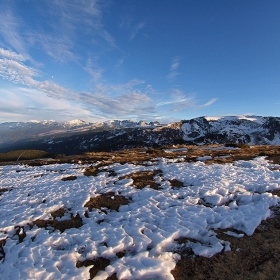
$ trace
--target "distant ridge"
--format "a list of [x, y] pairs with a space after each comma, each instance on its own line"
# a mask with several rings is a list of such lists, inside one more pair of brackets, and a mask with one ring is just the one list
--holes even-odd
[[34, 148], [56, 153], [71, 154], [89, 151], [111, 150], [141, 147], [151, 147], [163, 145], [182, 144], [217, 144], [230, 142], [245, 143], [252, 145], [280, 145], [280, 117], [248, 116], [223, 116], [221, 117], [201, 117], [168, 124], [161, 124], [158, 122], [148, 122], [143, 121], [135, 122], [131, 120], [112, 120], [100, 123], [92, 123], [81, 120], [74, 120], [66, 122], [47, 121], [13, 122], [9, 122], [0, 124], [0, 152], [12, 150], [10, 149]]

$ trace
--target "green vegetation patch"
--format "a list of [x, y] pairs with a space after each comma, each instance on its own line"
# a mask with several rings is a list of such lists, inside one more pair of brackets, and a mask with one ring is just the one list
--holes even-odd
[[13, 161], [24, 160], [28, 160], [42, 158], [50, 157], [51, 155], [50, 153], [45, 151], [39, 150], [14, 150], [16, 151], [12, 151], [0, 154], [0, 162]]

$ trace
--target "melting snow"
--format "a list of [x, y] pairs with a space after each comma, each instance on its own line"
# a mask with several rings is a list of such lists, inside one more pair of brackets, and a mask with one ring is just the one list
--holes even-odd
[[[267, 191], [280, 188], [280, 170], [271, 170], [272, 165], [263, 156], [251, 161], [239, 161], [232, 164], [217, 165], [219, 164], [206, 165], [202, 162], [188, 163], [163, 158], [159, 158], [149, 166], [115, 163], [107, 168], [116, 172], [112, 175], [105, 171], [94, 177], [83, 176], [84, 165], [66, 164], [35, 167], [17, 165], [0, 167], [0, 189], [9, 188], [0, 197], [0, 240], [7, 239], [4, 247], [5, 257], [0, 264], [0, 279], [89, 279], [89, 267], [76, 267], [76, 262], [101, 257], [110, 260], [110, 264], [93, 279], [105, 279], [116, 272], [118, 279], [173, 279], [171, 272], [180, 256], [174, 252], [178, 246], [174, 240], [180, 237], [191, 239], [187, 244], [197, 255], [209, 257], [223, 250], [230, 250], [229, 244], [217, 238], [214, 229], [230, 229], [239, 231], [251, 236], [260, 222], [271, 215], [270, 207], [278, 203], [280, 199]], [[27, 226], [37, 219], [51, 219], [50, 213], [61, 208], [70, 209], [71, 214], [82, 217], [83, 225], [79, 228], [66, 229], [63, 233], [50, 227], [46, 228], [31, 227]], [[130, 204], [121, 206], [117, 211], [93, 209], [85, 218], [84, 214], [87, 209], [84, 205], [91, 198], [107, 192], [112, 192], [130, 199]], [[134, 187], [132, 179], [123, 179], [125, 175], [130, 175], [135, 172], [161, 170], [163, 174], [156, 174], [155, 179], [160, 186], [159, 190], [152, 189], [148, 186], [141, 190]], [[22, 234], [25, 230], [26, 236], [20, 244], [16, 232], [15, 226], [20, 226]], [[185, 184], [179, 188], [173, 188], [170, 182], [173, 178]], [[76, 181], [62, 181], [61, 179], [68, 176], [78, 176]], [[240, 238], [243, 235], [228, 231], [226, 233]], [[126, 252], [122, 257], [117, 257], [117, 252]], [[69, 213], [60, 220], [70, 219]]]

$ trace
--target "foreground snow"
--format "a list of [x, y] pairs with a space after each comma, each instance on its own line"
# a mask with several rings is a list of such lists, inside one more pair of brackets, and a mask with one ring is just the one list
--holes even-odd
[[[180, 256], [174, 252], [179, 250], [181, 246], [190, 247], [196, 255], [209, 257], [223, 250], [230, 250], [230, 244], [217, 238], [214, 230], [221, 228], [230, 235], [241, 237], [235, 230], [251, 235], [262, 220], [272, 215], [268, 208], [279, 203], [279, 198], [268, 192], [280, 188], [280, 170], [272, 170], [274, 166], [261, 157], [251, 161], [239, 161], [232, 164], [220, 165], [216, 164], [208, 165], [202, 162], [190, 163], [183, 162], [185, 157], [180, 157], [174, 160], [159, 158], [154, 162], [149, 162], [145, 165], [117, 164], [109, 165], [108, 170], [114, 170], [118, 176], [110, 176], [106, 169], [96, 177], [87, 177], [83, 175], [84, 165], [66, 164], [37, 167], [17, 165], [0, 167], [0, 189], [6, 188], [11, 189], [0, 196], [0, 240], [7, 238], [4, 246], [5, 256], [0, 265], [0, 279], [89, 279], [89, 267], [76, 268], [77, 261], [102, 257], [110, 260], [110, 264], [93, 279], [105, 279], [116, 272], [118, 279], [173, 279], [171, 272]], [[70, 219], [70, 214], [79, 214], [83, 221], [83, 226], [66, 230], [62, 233], [50, 227], [46, 229], [35, 226], [32, 229], [27, 225], [38, 219], [51, 219], [50, 213], [61, 208], [72, 209], [60, 219]], [[87, 209], [84, 205], [90, 198], [106, 192], [111, 192], [130, 198], [130, 204], [121, 206], [118, 211], [92, 209], [87, 218], [83, 215]], [[156, 175], [155, 179], [160, 185], [159, 191], [147, 187], [141, 190], [134, 187], [132, 179], [119, 179], [125, 175], [130, 175], [136, 172], [161, 170], [162, 174]], [[23, 226], [27, 236], [20, 243], [14, 226]], [[175, 178], [185, 185], [180, 188], [173, 188], [169, 182]], [[180, 237], [190, 238], [188, 242], [179, 246], [174, 240]], [[78, 176], [76, 181], [61, 181], [62, 178], [72, 175]], [[117, 257], [117, 252], [127, 252], [122, 258]]]

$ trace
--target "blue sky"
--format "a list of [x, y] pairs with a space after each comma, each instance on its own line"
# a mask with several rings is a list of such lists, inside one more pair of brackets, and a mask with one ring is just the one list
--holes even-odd
[[202, 116], [242, 115], [247, 114], [270, 116], [279, 116], [280, 92], [280, 0], [248, 0], [211, 0], [174, 1], [166, 0], [47, 0], [1, 0], [0, 11], [0, 122], [11, 121], [46, 120], [51, 119], [61, 121], [81, 118], [88, 121], [97, 122], [112, 119], [157, 120], [163, 123]]

